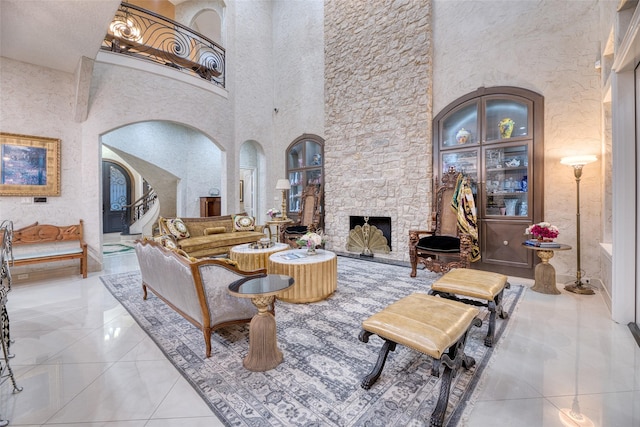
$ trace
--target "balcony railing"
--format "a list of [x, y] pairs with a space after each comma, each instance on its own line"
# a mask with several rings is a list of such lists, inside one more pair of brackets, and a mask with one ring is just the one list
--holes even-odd
[[151, 61], [184, 71], [209, 81], [221, 87], [225, 87], [225, 50], [211, 40], [179, 23], [134, 5], [122, 2], [116, 14], [102, 44], [101, 49]]

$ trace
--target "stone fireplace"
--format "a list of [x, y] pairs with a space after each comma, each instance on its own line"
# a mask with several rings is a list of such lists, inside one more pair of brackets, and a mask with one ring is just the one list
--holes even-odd
[[387, 2], [351, 2], [334, 0], [325, 2], [325, 178], [324, 219], [328, 249], [345, 253], [353, 217], [361, 218], [366, 213], [372, 218], [386, 218], [389, 229], [388, 244], [393, 250], [387, 254], [376, 254], [375, 257], [409, 262], [408, 241], [410, 229], [426, 229], [430, 215], [432, 168], [432, 58], [431, 1], [423, 0], [398, 3], [394, 20], [385, 19], [389, 11]]

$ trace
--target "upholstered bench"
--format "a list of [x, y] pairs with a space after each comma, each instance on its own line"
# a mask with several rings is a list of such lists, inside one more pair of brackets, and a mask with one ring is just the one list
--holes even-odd
[[[484, 342], [485, 346], [492, 347], [494, 341], [494, 337], [496, 318], [496, 313], [503, 319], [507, 318], [508, 314], [502, 309], [502, 300], [504, 289], [510, 287], [507, 276], [496, 273], [471, 269], [455, 269], [446, 273], [432, 284], [429, 294], [434, 295], [438, 295], [450, 299], [477, 306], [486, 306], [490, 313], [488, 328], [488, 332]], [[459, 296], [469, 297], [475, 299], [461, 298]]]
[[367, 343], [371, 335], [375, 334], [384, 340], [375, 367], [362, 381], [361, 387], [368, 390], [378, 379], [384, 366], [389, 351], [395, 351], [396, 344], [400, 344], [432, 357], [432, 375], [439, 376], [440, 364], [445, 364], [438, 401], [431, 417], [430, 426], [442, 426], [448, 402], [452, 378], [461, 365], [467, 370], [475, 364], [475, 359], [464, 354], [464, 347], [468, 330], [474, 325], [480, 327], [481, 321], [477, 319], [478, 309], [462, 303], [424, 294], [414, 293], [391, 304], [362, 322], [362, 330], [359, 336], [360, 341]]

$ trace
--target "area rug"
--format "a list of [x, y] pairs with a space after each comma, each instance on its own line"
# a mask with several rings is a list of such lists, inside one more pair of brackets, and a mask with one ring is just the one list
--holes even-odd
[[[360, 382], [375, 364], [383, 340], [374, 335], [366, 345], [358, 340], [361, 322], [390, 303], [414, 292], [428, 292], [430, 284], [439, 276], [420, 270], [417, 278], [409, 278], [410, 268], [344, 257], [338, 257], [338, 290], [327, 300], [309, 304], [292, 304], [276, 301], [276, 311], [278, 343], [285, 360], [275, 369], [265, 372], [249, 372], [241, 364], [248, 351], [248, 325], [231, 326], [212, 335], [212, 356], [206, 360], [203, 334], [151, 293], [146, 301], [142, 300], [141, 279], [138, 271], [101, 277], [105, 286], [123, 305], [200, 395], [226, 426], [427, 426], [438, 397], [441, 379], [431, 376], [431, 358], [402, 346], [390, 353], [381, 376], [370, 390], [361, 389]], [[486, 318], [481, 328], [473, 328], [467, 340], [466, 353], [474, 357], [477, 363], [472, 369], [460, 371], [453, 381], [445, 423], [448, 427], [457, 425], [467, 400], [493, 352], [482, 344], [488, 328]], [[505, 291], [504, 305], [506, 312], [512, 313], [522, 294], [523, 287], [512, 285], [512, 289]], [[496, 337], [498, 344], [508, 320], [497, 319]], [[481, 314], [489, 318], [485, 308]]]

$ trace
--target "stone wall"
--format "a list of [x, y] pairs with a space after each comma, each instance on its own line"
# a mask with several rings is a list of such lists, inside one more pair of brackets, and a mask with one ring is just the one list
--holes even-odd
[[325, 4], [325, 177], [325, 230], [328, 235], [328, 248], [344, 253], [349, 230], [349, 216], [372, 216], [391, 217], [393, 252], [375, 257], [408, 261], [408, 229], [425, 228], [429, 216], [432, 166], [431, 157], [431, 75], [432, 71], [431, 0], [390, 0], [371, 2], [328, 0]]

